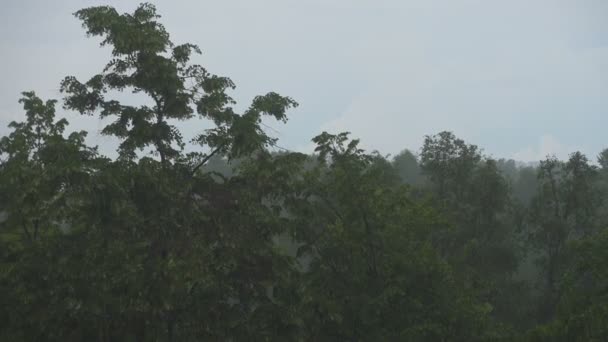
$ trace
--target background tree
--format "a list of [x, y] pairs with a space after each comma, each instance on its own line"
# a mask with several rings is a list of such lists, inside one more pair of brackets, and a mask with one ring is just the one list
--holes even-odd
[[420, 168], [418, 158], [415, 154], [408, 150], [404, 150], [393, 158], [392, 163], [402, 181], [405, 183], [418, 186], [423, 184], [424, 180]]
[[302, 304], [305, 321], [305, 340], [443, 340], [447, 339], [466, 340], [482, 339], [488, 307], [476, 302], [453, 279], [450, 268], [433, 249], [430, 238], [432, 230], [443, 222], [431, 208], [413, 202], [405, 187], [395, 186], [399, 180], [391, 175], [375, 155], [366, 154], [358, 146], [358, 140], [349, 140], [346, 133], [335, 135], [324, 133], [315, 138], [321, 165], [304, 176], [308, 185], [304, 204], [293, 209], [300, 230], [302, 244], [299, 253], [310, 257], [309, 269], [303, 276], [306, 296]]
[[499, 169], [496, 161], [483, 156], [477, 146], [468, 144], [450, 132], [441, 132], [435, 136], [426, 136], [420, 155], [422, 173], [428, 178], [429, 188], [442, 212], [450, 223], [450, 229], [443, 233], [441, 248], [446, 256], [456, 268], [460, 277], [480, 300], [491, 304], [495, 317], [504, 322], [506, 316], [513, 318], [516, 306], [512, 300], [507, 300], [509, 292], [519, 291], [512, 277], [518, 266], [518, 251], [516, 247], [516, 237], [509, 183]]
[[567, 246], [568, 242], [590, 234], [594, 229], [593, 216], [599, 202], [596, 194], [592, 187], [596, 173], [595, 169], [589, 165], [585, 156], [577, 152], [572, 154], [566, 164], [553, 157], [549, 157], [540, 164], [538, 176], [539, 180], [539, 188], [538, 193], [533, 202], [530, 217], [531, 224], [530, 238], [533, 245], [538, 254], [538, 261], [544, 271], [541, 311], [540, 316], [544, 321], [553, 317], [557, 303], [561, 295], [560, 281], [566, 269], [569, 259]]

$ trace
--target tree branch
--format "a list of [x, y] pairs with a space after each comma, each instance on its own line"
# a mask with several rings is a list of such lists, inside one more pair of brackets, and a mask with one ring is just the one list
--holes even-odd
[[197, 170], [200, 168], [207, 162], [217, 153], [225, 146], [223, 144], [219, 146], [202, 160], [202, 161], [193, 168], [191, 172], [191, 176], [194, 176]]

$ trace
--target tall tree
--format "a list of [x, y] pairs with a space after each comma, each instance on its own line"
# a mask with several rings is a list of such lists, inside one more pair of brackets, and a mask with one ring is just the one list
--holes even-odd
[[[9, 340], [182, 340], [242, 340], [255, 335], [261, 338], [286, 338], [290, 335], [288, 305], [280, 305], [281, 296], [268, 296], [269, 289], [291, 273], [290, 258], [276, 248], [273, 238], [283, 230], [279, 215], [257, 200], [257, 185], [243, 176], [219, 181], [200, 169], [212, 156], [245, 157], [255, 152], [263, 153], [266, 146], [275, 142], [259, 127], [264, 114], [285, 122], [287, 109], [296, 105], [292, 99], [273, 93], [257, 97], [243, 114], [236, 114], [230, 106], [235, 103], [225, 92], [234, 86], [229, 79], [210, 75], [203, 67], [189, 62], [191, 55], [199, 49], [191, 44], [173, 46], [152, 5], [143, 3], [132, 13], [118, 14], [115, 9], [105, 6], [84, 9], [75, 13], [89, 34], [102, 37], [102, 44], [112, 47], [113, 57], [101, 73], [82, 83], [72, 76], [62, 82], [66, 108], [89, 114], [98, 112], [101, 118], [115, 118], [102, 132], [121, 139], [119, 160], [99, 158], [94, 150], [84, 144], [85, 132], [75, 133], [64, 139], [65, 120], [54, 121], [54, 100], [44, 103], [28, 92], [24, 101], [28, 122], [11, 125], [14, 133], [2, 139], [0, 152], [5, 159], [0, 169], [1, 211], [5, 216], [2, 232], [13, 235], [1, 239], [7, 253], [1, 272], [2, 300], [17, 309], [8, 314], [6, 335]], [[192, 119], [195, 112], [213, 125], [194, 139], [207, 152], [185, 155], [182, 150], [184, 140], [171, 121]], [[110, 97], [121, 90], [146, 94], [152, 102], [139, 105], [124, 104]], [[137, 149], [153, 148], [159, 160], [147, 157], [138, 158]], [[38, 240], [42, 232], [50, 236], [38, 244], [26, 244], [21, 241]], [[27, 238], [12, 238], [18, 231]]]
[[571, 154], [569, 160], [565, 163], [558, 160], [554, 157], [549, 157], [540, 163], [538, 174], [539, 182], [539, 187], [537, 195], [533, 201], [530, 216], [531, 225], [530, 238], [535, 249], [540, 253], [538, 261], [544, 270], [544, 278], [542, 283], [543, 293], [540, 316], [542, 320], [548, 320], [552, 318], [561, 295], [560, 282], [568, 264], [568, 242], [588, 235], [595, 230], [594, 218], [598, 204], [597, 193], [593, 189], [592, 184], [596, 175], [596, 171], [588, 162], [587, 158], [579, 152]]
[[456, 202], [464, 199], [466, 188], [470, 183], [473, 170], [476, 168], [482, 157], [477, 146], [473, 145], [467, 144], [461, 139], [457, 138], [453, 133], [445, 131], [433, 136], [426, 136], [424, 142], [420, 155], [420, 165], [424, 175], [426, 175], [435, 188], [439, 198], [445, 203], [452, 202]]
[[442, 212], [449, 220], [451, 228], [445, 231], [440, 239], [440, 247], [446, 256], [456, 268], [460, 277], [482, 300], [492, 304], [494, 308], [493, 315], [504, 321], [505, 316], [513, 317], [513, 302], [505, 300], [507, 293], [516, 287], [512, 277], [518, 265], [517, 252], [515, 245], [515, 226], [511, 208], [509, 184], [498, 168], [496, 161], [483, 156], [477, 146], [468, 144], [450, 132], [441, 132], [435, 136], [426, 136], [420, 155], [421, 170], [428, 180], [429, 188]]
[[[285, 109], [298, 105], [295, 101], [272, 92], [255, 98], [247, 111], [241, 115], [237, 114], [231, 106], [236, 103], [226, 92], [236, 86], [229, 78], [212, 75], [201, 65], [189, 63], [193, 55], [202, 51], [194, 44], [174, 45], [163, 25], [159, 23], [155, 7], [150, 4], [142, 4], [132, 13], [119, 14], [113, 7], [104, 6], [87, 8], [74, 13], [80, 20], [89, 35], [102, 37], [101, 46], [110, 45], [113, 57], [101, 72], [83, 83], [72, 76], [64, 78], [61, 89], [66, 94], [65, 107], [90, 115], [99, 110], [100, 118], [113, 117], [117, 118], [102, 130], [103, 134], [118, 136], [122, 141], [119, 151], [122, 157], [130, 160], [135, 159], [135, 151], [152, 145], [163, 164], [180, 158], [179, 150], [184, 146], [183, 136], [170, 121], [192, 119], [195, 112], [201, 117], [211, 121], [216, 125], [194, 139], [195, 142], [207, 147], [211, 152], [199, 156], [201, 160], [193, 169], [198, 169], [209, 157], [218, 153], [224, 153], [232, 157], [241, 156], [274, 142], [260, 127], [262, 115], [269, 115], [279, 120], [286, 121]], [[124, 104], [108, 97], [115, 91], [122, 92], [143, 93], [149, 97], [149, 103], [138, 106]]]
[[36, 96], [34, 92], [24, 92], [21, 100], [26, 114], [26, 122], [12, 122], [9, 126], [14, 132], [0, 140], [0, 154], [5, 156], [1, 169], [2, 177], [0, 185], [0, 210], [6, 214], [4, 226], [16, 228], [31, 242], [38, 240], [41, 236], [59, 228], [67, 218], [63, 207], [70, 204], [70, 197], [74, 191], [88, 176], [87, 163], [96, 158], [96, 150], [85, 145], [86, 132], [73, 132], [66, 139], [63, 135], [68, 122], [64, 119], [55, 121], [55, 100], [50, 100], [45, 102]]

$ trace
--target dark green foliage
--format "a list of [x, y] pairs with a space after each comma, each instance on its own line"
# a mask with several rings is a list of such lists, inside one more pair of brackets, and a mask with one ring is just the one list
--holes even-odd
[[571, 258], [567, 247], [568, 243], [593, 234], [597, 228], [597, 211], [601, 195], [594, 190], [593, 184], [596, 180], [596, 169], [588, 164], [586, 157], [579, 152], [572, 153], [569, 160], [564, 163], [551, 156], [540, 163], [538, 176], [539, 182], [538, 192], [531, 205], [529, 217], [530, 224], [527, 229], [529, 240], [536, 252], [538, 262], [544, 276], [540, 282], [543, 295], [540, 315], [548, 319], [553, 316], [562, 291], [560, 283], [562, 278], [565, 273]]
[[466, 188], [470, 183], [472, 175], [472, 171], [476, 168], [482, 157], [477, 146], [467, 144], [462, 140], [455, 137], [453, 133], [444, 131], [434, 136], [426, 136], [423, 147], [420, 154], [420, 166], [423, 173], [428, 178], [439, 198], [443, 203], [447, 204], [461, 201], [466, 195]]
[[518, 202], [524, 206], [528, 206], [535, 195], [538, 185], [537, 170], [531, 167], [522, 167], [519, 171], [516, 179], [513, 184], [513, 195]]
[[432, 231], [439, 228], [443, 223], [432, 209], [412, 201], [406, 187], [395, 186], [397, 179], [376, 156], [366, 154], [357, 147], [358, 140], [347, 141], [347, 134], [332, 135], [324, 133], [314, 139], [322, 166], [303, 175], [312, 188], [305, 194], [307, 200], [294, 210], [315, 213], [314, 219], [305, 215], [299, 223], [302, 245], [298, 253], [310, 257], [308, 270], [302, 280], [308, 291], [303, 303], [303, 313], [306, 319], [305, 340], [325, 341], [344, 340], [439, 340], [452, 339], [466, 341], [482, 339], [488, 307], [475, 301], [454, 278], [449, 265], [442, 260], [432, 244]]
[[[405, 150], [390, 161], [378, 152], [367, 153], [346, 133], [317, 135], [315, 155], [267, 151], [276, 141], [261, 129], [264, 115], [285, 123], [287, 110], [297, 105], [295, 101], [272, 92], [256, 97], [243, 113], [235, 113], [229, 91], [235, 87], [230, 79], [213, 75], [190, 60], [201, 51], [193, 44], [174, 45], [151, 4], [142, 4], [132, 13], [121, 14], [107, 6], [86, 8], [75, 13], [87, 32], [112, 49], [112, 58], [101, 72], [83, 83], [70, 76], [63, 80], [64, 108], [113, 120], [102, 131], [121, 140], [118, 159], [106, 158], [85, 143], [86, 131], [68, 133], [68, 121], [55, 118], [55, 100], [43, 101], [32, 92], [23, 92], [24, 122], [11, 122], [9, 132], [0, 142], [0, 341], [586, 341], [607, 340], [608, 310], [608, 202], [607, 151], [600, 153], [598, 169], [577, 151], [566, 162], [550, 157], [537, 167], [521, 167], [511, 160], [493, 160], [449, 131], [426, 137], [419, 155]], [[172, 123], [198, 117], [208, 125], [196, 137], [183, 137]], [[143, 93], [147, 98], [141, 103], [126, 105], [112, 98], [118, 92]], [[201, 149], [186, 155], [183, 150], [188, 138]]]
[[595, 236], [572, 243], [568, 246], [572, 256], [569, 267], [563, 278], [561, 289], [561, 296], [554, 320], [529, 332], [528, 341], [605, 341], [608, 337], [608, 274], [607, 270], [608, 256], [606, 246], [608, 242], [608, 231], [604, 229]]
[[[132, 14], [119, 14], [111, 7], [91, 7], [74, 13], [82, 22], [89, 35], [103, 37], [101, 45], [110, 45], [113, 50], [113, 58], [100, 73], [84, 83], [71, 76], [64, 79], [61, 86], [62, 92], [66, 93], [65, 107], [87, 115], [99, 110], [100, 117], [116, 117], [115, 121], [104, 128], [101, 133], [116, 136], [122, 140], [120, 151], [122, 157], [132, 160], [135, 156], [135, 151], [150, 146], [154, 147], [162, 162], [174, 160], [179, 157], [179, 151], [184, 145], [183, 136], [168, 120], [186, 120], [192, 118], [195, 112], [201, 117], [211, 120], [217, 127], [210, 128], [193, 140], [209, 148], [214, 152], [201, 158], [217, 153], [222, 153], [234, 158], [246, 155], [273, 142], [259, 127], [262, 115], [269, 115], [280, 121], [286, 121], [285, 110], [298, 104], [291, 99], [272, 93], [256, 97], [251, 106], [242, 116], [234, 112], [232, 106], [236, 102], [225, 92], [236, 87], [230, 79], [213, 75], [200, 65], [189, 63], [193, 54], [200, 54], [200, 49], [192, 44], [174, 45], [162, 25], [157, 22], [158, 16], [153, 5], [143, 4]], [[144, 93], [151, 99], [150, 105], [132, 106], [107, 98], [112, 91], [127, 91], [135, 93]]]
[[599, 155], [597, 159], [600, 166], [603, 170], [608, 170], [608, 149], [604, 149]]
[[404, 150], [394, 157], [392, 163], [402, 181], [402, 182], [413, 185], [419, 185], [423, 184], [424, 180], [420, 168], [417, 157], [412, 152], [408, 150]]
[[512, 277], [517, 267], [517, 250], [515, 242], [515, 234], [509, 199], [510, 191], [507, 181], [498, 168], [496, 161], [482, 156], [477, 147], [466, 143], [449, 132], [442, 132], [435, 136], [427, 136], [421, 152], [421, 166], [423, 174], [429, 179], [429, 190], [435, 197], [435, 201], [451, 223], [451, 227], [443, 233], [441, 247], [445, 256], [452, 262], [463, 282], [478, 296], [478, 300], [485, 302], [492, 308], [492, 313], [500, 322], [507, 316], [512, 315], [512, 304], [503, 300], [506, 293], [517, 286]]

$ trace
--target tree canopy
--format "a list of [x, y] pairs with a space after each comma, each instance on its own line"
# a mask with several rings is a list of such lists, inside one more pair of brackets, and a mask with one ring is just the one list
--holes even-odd
[[[85, 82], [69, 75], [61, 83], [63, 109], [109, 122], [100, 132], [119, 138], [118, 157], [109, 158], [87, 143], [87, 131], [70, 132], [69, 122], [57, 113], [57, 100], [43, 100], [30, 90], [21, 95], [25, 118], [9, 124], [10, 134], [0, 138], [0, 307], [0, 341], [497, 341], [605, 341], [608, 337], [608, 264], [607, 149], [598, 156], [598, 168], [581, 152], [573, 152], [565, 162], [550, 155], [536, 167], [521, 167], [511, 160], [495, 160], [449, 131], [426, 136], [420, 152], [405, 150], [390, 160], [378, 152], [366, 152], [348, 132], [323, 132], [312, 139], [316, 147], [314, 154], [271, 151], [277, 140], [262, 129], [265, 116], [285, 123], [289, 110], [298, 104], [291, 98], [272, 92], [255, 97], [247, 109], [238, 113], [229, 92], [236, 86], [229, 78], [214, 75], [192, 60], [202, 51], [194, 44], [173, 44], [153, 5], [143, 3], [131, 13], [120, 13], [110, 6], [87, 7], [75, 13], [87, 34], [111, 49], [112, 58]], [[185, 120], [200, 128], [198, 135], [185, 138], [174, 123]], [[127, 102], [122, 100], [129, 94], [142, 94]], [[195, 145], [194, 152], [185, 153], [186, 144]]]

